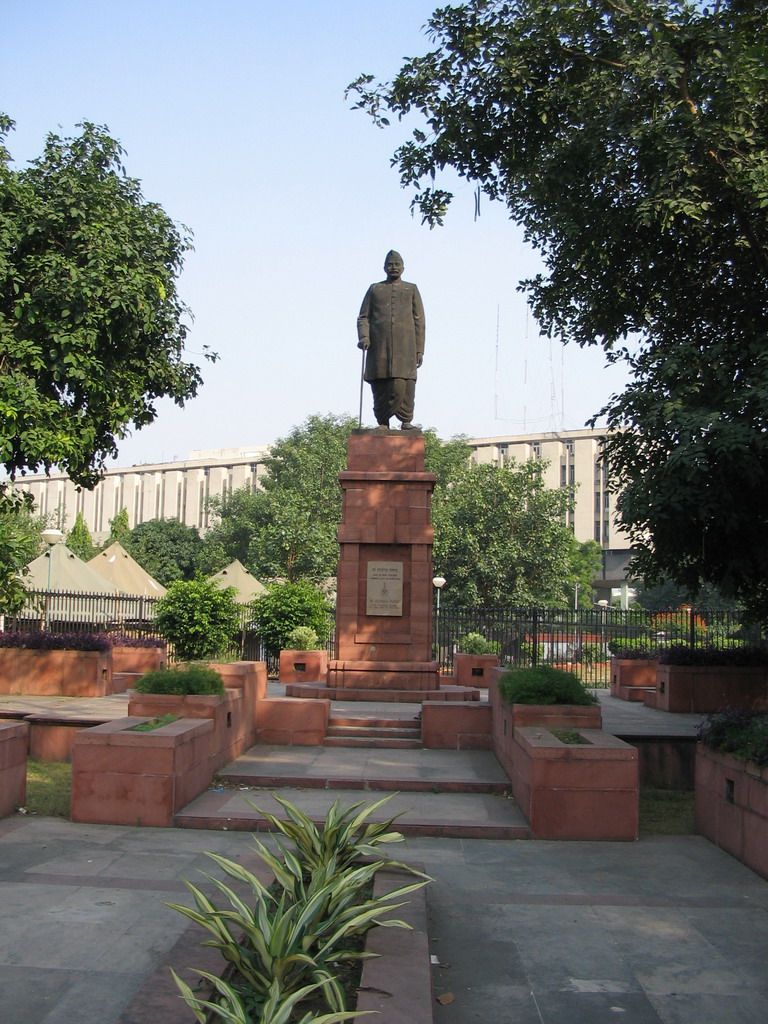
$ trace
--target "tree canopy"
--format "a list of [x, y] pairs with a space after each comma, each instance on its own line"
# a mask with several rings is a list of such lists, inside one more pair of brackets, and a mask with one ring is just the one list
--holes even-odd
[[21, 170], [12, 169], [10, 155], [3, 143], [14, 122], [0, 114], [0, 448], [0, 463], [10, 476], [56, 465], [78, 484], [91, 487], [131, 424], [139, 429], [155, 420], [155, 400], [166, 395], [180, 405], [195, 395], [201, 382], [199, 367], [184, 360], [185, 310], [175, 286], [190, 239], [172, 222], [159, 205], [144, 200], [138, 181], [125, 175], [120, 144], [104, 128], [85, 122], [75, 139], [49, 134], [42, 155]]
[[446, 604], [462, 606], [533, 605], [561, 606], [564, 585], [573, 575], [573, 535], [564, 522], [571, 495], [564, 489], [547, 489], [541, 479], [541, 464], [530, 461], [521, 464], [481, 465], [464, 467], [449, 486], [436, 492], [433, 504], [433, 521], [435, 529], [434, 568], [447, 579], [442, 595]]
[[202, 541], [196, 529], [186, 525], [173, 518], [149, 520], [134, 527], [122, 542], [129, 554], [158, 582], [167, 587], [176, 580], [191, 581], [199, 569], [198, 560], [202, 547]]
[[417, 188], [414, 204], [430, 225], [441, 223], [452, 197], [436, 176], [451, 167], [489, 197], [503, 202], [543, 260], [547, 272], [521, 283], [544, 333], [581, 345], [602, 345], [610, 360], [625, 359], [632, 371], [632, 383], [601, 411], [611, 429], [605, 448], [620, 493], [619, 521], [629, 531], [637, 550], [636, 571], [648, 581], [668, 577], [694, 591], [705, 580], [744, 602], [754, 615], [768, 620], [768, 549], [763, 542], [768, 524], [768, 287], [768, 47], [765, 34], [765, 4], [754, 0], [719, 0], [712, 4], [667, 0], [567, 0], [554, 6], [545, 0], [478, 0], [437, 10], [426, 27], [433, 47], [426, 55], [408, 60], [390, 82], [379, 83], [366, 74], [350, 87], [378, 124], [416, 113], [420, 124], [394, 154], [403, 185]]

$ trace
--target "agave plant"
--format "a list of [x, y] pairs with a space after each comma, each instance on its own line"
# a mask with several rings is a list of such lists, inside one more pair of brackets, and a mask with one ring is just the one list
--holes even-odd
[[[230, 984], [209, 972], [201, 971], [197, 973], [211, 982], [217, 995], [217, 1001], [200, 999], [176, 973], [172, 971], [174, 979], [186, 1003], [192, 1010], [200, 1024], [207, 1024], [209, 1019], [207, 1011], [215, 1013], [226, 1024], [252, 1024], [252, 1018], [247, 1011], [242, 997]], [[289, 1024], [296, 1004], [321, 987], [323, 983], [308, 985], [286, 996], [277, 982], [273, 982], [260, 1011], [260, 1024]], [[310, 1010], [297, 1024], [335, 1024], [368, 1014], [376, 1011], [338, 1011], [318, 1015]]]
[[214, 937], [203, 944], [218, 949], [226, 961], [232, 964], [256, 994], [266, 994], [275, 981], [286, 992], [294, 991], [309, 979], [324, 986], [322, 992], [332, 1010], [344, 1011], [344, 992], [331, 970], [333, 964], [343, 960], [368, 958], [371, 954], [345, 948], [349, 938], [365, 933], [374, 925], [409, 928], [405, 922], [397, 919], [384, 919], [384, 915], [404, 905], [393, 901], [423, 885], [423, 881], [404, 886], [377, 899], [360, 900], [360, 890], [372, 876], [375, 865], [362, 865], [345, 873], [338, 873], [323, 885], [299, 891], [296, 901], [285, 888], [276, 900], [255, 876], [241, 864], [216, 854], [207, 854], [231, 878], [247, 885], [254, 897], [252, 906], [223, 881], [204, 872], [204, 876], [226, 899], [232, 909], [219, 909], [199, 887], [185, 880], [195, 902], [196, 908], [170, 903], [166, 904], [205, 928]]
[[[321, 828], [317, 827], [311, 818], [287, 800], [275, 794], [274, 798], [285, 810], [288, 820], [283, 820], [248, 801], [250, 805], [280, 833], [292, 842], [303, 872], [311, 874], [333, 860], [337, 871], [343, 871], [363, 857], [375, 857], [391, 865], [420, 875], [406, 864], [388, 859], [379, 848], [384, 845], [404, 842], [403, 834], [390, 828], [399, 815], [395, 815], [383, 822], [371, 822], [364, 824], [367, 818], [396, 795], [392, 793], [367, 806], [361, 801], [344, 808], [338, 800], [333, 803]], [[280, 852], [285, 857], [288, 851], [279, 843]], [[362, 807], [358, 814], [353, 813]]]

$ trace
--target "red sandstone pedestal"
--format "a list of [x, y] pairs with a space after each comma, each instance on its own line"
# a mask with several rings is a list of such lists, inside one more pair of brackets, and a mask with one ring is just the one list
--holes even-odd
[[339, 529], [340, 557], [337, 575], [336, 658], [329, 662], [326, 686], [315, 683], [288, 683], [286, 696], [372, 701], [479, 700], [479, 689], [452, 685], [440, 687], [439, 665], [432, 656], [432, 551], [431, 496], [436, 476], [424, 471], [424, 437], [417, 431], [396, 432], [364, 430], [349, 436], [347, 469], [338, 475], [343, 492], [343, 520]]
[[343, 515], [339, 531], [340, 553], [337, 586], [337, 658], [329, 664], [328, 686], [335, 690], [394, 689], [418, 692], [436, 691], [439, 687], [438, 665], [432, 657], [432, 578], [431, 551], [434, 535], [431, 523], [431, 496], [436, 476], [424, 471], [424, 437], [418, 432], [361, 431], [349, 437], [347, 469], [338, 476], [343, 490]]

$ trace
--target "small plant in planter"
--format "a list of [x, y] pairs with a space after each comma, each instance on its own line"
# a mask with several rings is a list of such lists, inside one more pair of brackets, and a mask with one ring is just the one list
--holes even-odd
[[132, 727], [132, 731], [141, 732], [150, 732], [172, 723], [178, 720], [177, 716], [171, 713], [168, 713], [160, 717], [155, 718], [143, 723], [138, 724]]
[[286, 649], [298, 651], [320, 650], [322, 647], [317, 632], [311, 626], [297, 626], [286, 636]]
[[458, 653], [478, 656], [485, 655], [498, 655], [500, 652], [500, 644], [496, 642], [487, 640], [482, 634], [476, 632], [471, 632], [464, 635], [458, 642]]
[[225, 691], [221, 676], [214, 670], [201, 666], [192, 666], [182, 669], [162, 669], [146, 673], [137, 680], [134, 687], [136, 692], [148, 694], [193, 695], [224, 695]]
[[547, 666], [538, 666], [530, 668], [512, 669], [499, 679], [499, 691], [506, 702], [510, 704], [551, 705], [570, 705], [591, 706], [599, 704], [598, 698], [587, 690], [575, 673]]
[[328, 654], [321, 643], [317, 632], [313, 627], [306, 625], [295, 626], [286, 636], [284, 648], [279, 653], [279, 678], [281, 683], [312, 682], [325, 683], [328, 669]]
[[[200, 972], [215, 989], [212, 999], [204, 1000], [174, 974], [178, 988], [201, 1024], [206, 1024], [208, 1009], [224, 1020], [242, 1023], [256, 1019], [268, 1023], [331, 1024], [363, 1015], [346, 1009], [344, 993], [337, 974], [342, 961], [367, 959], [376, 954], [356, 950], [354, 940], [376, 925], [410, 928], [403, 920], [382, 919], [382, 915], [403, 905], [395, 901], [424, 885], [430, 878], [416, 871], [421, 879], [377, 897], [365, 893], [378, 868], [393, 863], [379, 857], [376, 845], [402, 841], [402, 835], [391, 830], [392, 819], [382, 824], [365, 823], [366, 818], [391, 797], [386, 797], [356, 814], [359, 803], [345, 810], [335, 802], [321, 831], [294, 805], [279, 799], [289, 818], [287, 822], [265, 815], [295, 846], [291, 851], [277, 841], [277, 857], [256, 840], [256, 852], [273, 871], [279, 895], [268, 889], [243, 864], [215, 854], [207, 854], [226, 876], [251, 891], [245, 900], [221, 880], [202, 872], [232, 909], [220, 910], [209, 896], [192, 883], [184, 881], [194, 898], [195, 908], [173, 903], [166, 904], [203, 927], [214, 937], [205, 944], [218, 949], [232, 970], [226, 981], [211, 973]], [[317, 990], [331, 1013], [310, 1010], [303, 1017], [297, 1005]], [[359, 863], [359, 856], [376, 856], [372, 862]]]

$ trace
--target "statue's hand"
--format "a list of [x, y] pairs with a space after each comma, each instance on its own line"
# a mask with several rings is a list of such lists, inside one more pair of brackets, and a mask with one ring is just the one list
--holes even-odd
[[358, 348], [366, 350], [369, 348], [370, 343], [369, 339], [362, 339], [358, 341], [357, 346]]
[[423, 360], [423, 356], [419, 355], [418, 355], [416, 359], [416, 364], [417, 368], [421, 367]]

